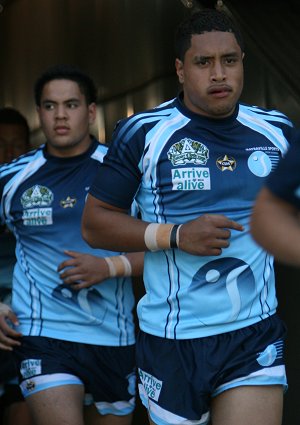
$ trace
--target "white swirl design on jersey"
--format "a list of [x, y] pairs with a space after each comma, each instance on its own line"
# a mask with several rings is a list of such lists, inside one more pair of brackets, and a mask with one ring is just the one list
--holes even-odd
[[255, 175], [259, 177], [265, 177], [269, 175], [271, 171], [272, 167], [272, 163], [269, 157], [265, 152], [260, 151], [256, 151], [252, 153], [248, 159], [248, 166], [251, 172]]

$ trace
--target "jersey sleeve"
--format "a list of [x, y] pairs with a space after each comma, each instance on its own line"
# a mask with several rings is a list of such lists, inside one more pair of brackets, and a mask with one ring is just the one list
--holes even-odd
[[291, 146], [286, 155], [279, 163], [275, 170], [266, 181], [266, 185], [269, 190], [277, 196], [288, 202], [290, 202], [298, 208], [300, 208], [300, 132], [297, 132], [296, 136], [291, 145]]
[[130, 210], [134, 196], [139, 186], [141, 178], [141, 172], [139, 168], [139, 163], [143, 153], [144, 142], [143, 139], [143, 132], [141, 128], [131, 137], [128, 131], [130, 124], [126, 119], [118, 124], [113, 136], [112, 142], [102, 164], [100, 166], [97, 174], [89, 191], [91, 195], [104, 202], [122, 209]]

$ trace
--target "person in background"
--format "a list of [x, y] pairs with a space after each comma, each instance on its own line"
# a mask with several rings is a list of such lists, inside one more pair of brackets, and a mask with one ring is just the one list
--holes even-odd
[[[283, 394], [287, 384], [283, 354], [286, 327], [277, 315], [273, 259], [251, 239], [249, 221], [254, 201], [267, 176], [286, 151], [294, 130], [291, 122], [282, 112], [241, 104], [239, 100], [243, 86], [244, 43], [238, 27], [226, 13], [212, 9], [192, 13], [179, 27], [175, 39], [176, 58], [175, 65], [182, 92], [174, 99], [120, 121], [116, 127], [110, 148], [90, 190], [83, 213], [82, 230], [84, 239], [94, 248], [133, 251], [145, 251], [144, 280], [146, 292], [137, 305], [140, 331], [137, 341], [137, 361], [140, 397], [148, 410], [151, 425], [207, 424], [210, 420], [213, 425], [280, 425], [282, 418]], [[134, 199], [141, 210], [141, 221], [125, 214]], [[106, 177], [111, 183], [107, 188]]]
[[297, 139], [292, 145], [284, 159], [279, 164], [275, 171], [270, 176], [261, 190], [258, 195], [253, 210], [251, 225], [251, 229], [254, 239], [265, 249], [273, 255], [280, 262], [295, 267], [300, 267], [300, 174], [299, 169], [300, 147], [300, 132]]
[[[67, 65], [57, 65], [46, 70], [37, 80], [35, 86], [35, 99], [41, 126], [46, 138], [45, 144], [11, 162], [0, 167], [1, 217], [15, 234], [17, 242], [16, 249], [17, 262], [14, 269], [12, 307], [0, 305], [0, 347], [13, 352], [18, 368], [21, 389], [31, 412], [35, 425], [81, 425], [85, 424], [102, 425], [130, 425], [135, 403], [135, 335], [132, 311], [134, 304], [131, 276], [140, 274], [143, 266], [143, 254], [133, 253], [126, 255], [105, 250], [94, 250], [83, 241], [80, 230], [81, 216], [89, 187], [108, 148], [90, 135], [90, 125], [94, 123], [96, 112], [96, 88], [90, 77], [77, 68]], [[90, 404], [85, 410], [84, 402]]]
[[[0, 350], [0, 385], [1, 389], [0, 408], [0, 421], [1, 425], [31, 425], [31, 420], [27, 406], [25, 402], [18, 384], [18, 378], [12, 354], [9, 352]], [[6, 163], [27, 152], [30, 148], [30, 131], [28, 123], [25, 117], [17, 110], [11, 107], [4, 107], [0, 109], [0, 163]], [[11, 292], [13, 268], [16, 260], [15, 255], [15, 238], [5, 225], [0, 225], [0, 301], [10, 305], [11, 299]]]
[[30, 147], [30, 131], [28, 123], [25, 117], [17, 110], [11, 107], [0, 108], [0, 163], [9, 162], [28, 151]]

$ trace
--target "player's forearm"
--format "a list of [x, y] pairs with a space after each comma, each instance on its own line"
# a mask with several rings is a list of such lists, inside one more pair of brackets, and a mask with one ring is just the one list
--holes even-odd
[[102, 248], [117, 251], [131, 252], [136, 251], [156, 251], [177, 248], [195, 255], [220, 255], [224, 249], [230, 245], [231, 229], [238, 232], [243, 231], [243, 226], [222, 215], [209, 215], [205, 214], [189, 222], [183, 224], [165, 223], [148, 223], [134, 218], [115, 208], [92, 197], [88, 197], [83, 215], [82, 226], [82, 234], [87, 243], [94, 248]]
[[265, 249], [273, 255], [278, 260], [283, 263], [295, 266], [300, 267], [300, 224], [297, 210], [287, 203], [272, 195], [268, 190], [264, 189], [259, 196], [253, 211], [251, 222], [251, 229], [254, 239]]
[[133, 253], [127, 253], [125, 254], [128, 259], [130, 262], [132, 271], [131, 276], [140, 276], [143, 274], [144, 260], [144, 252], [135, 252]]
[[177, 248], [177, 240], [179, 225], [169, 224], [148, 223], [130, 216], [121, 210], [118, 211], [112, 207], [99, 201], [90, 196], [87, 200], [82, 219], [82, 234], [87, 243], [94, 248], [108, 249], [112, 251], [135, 252], [139, 251], [143, 252], [147, 250], [154, 251], [173, 248]]
[[96, 200], [92, 197], [88, 197], [83, 214], [82, 223], [82, 234], [85, 241], [94, 248], [101, 248], [116, 251], [132, 252], [145, 251], [146, 247], [144, 240], [144, 233], [147, 226], [147, 223], [128, 215], [120, 210], [118, 211], [101, 206], [101, 203]]

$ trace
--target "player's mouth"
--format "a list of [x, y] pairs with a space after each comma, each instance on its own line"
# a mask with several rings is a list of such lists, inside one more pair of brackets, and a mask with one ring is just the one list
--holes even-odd
[[56, 134], [61, 135], [66, 135], [69, 131], [70, 130], [69, 127], [63, 126], [58, 126], [54, 129], [56, 133]]
[[228, 96], [232, 91], [231, 87], [226, 85], [213, 85], [215, 86], [211, 86], [208, 90], [208, 94], [213, 96], [214, 97], [219, 98], [223, 98]]

